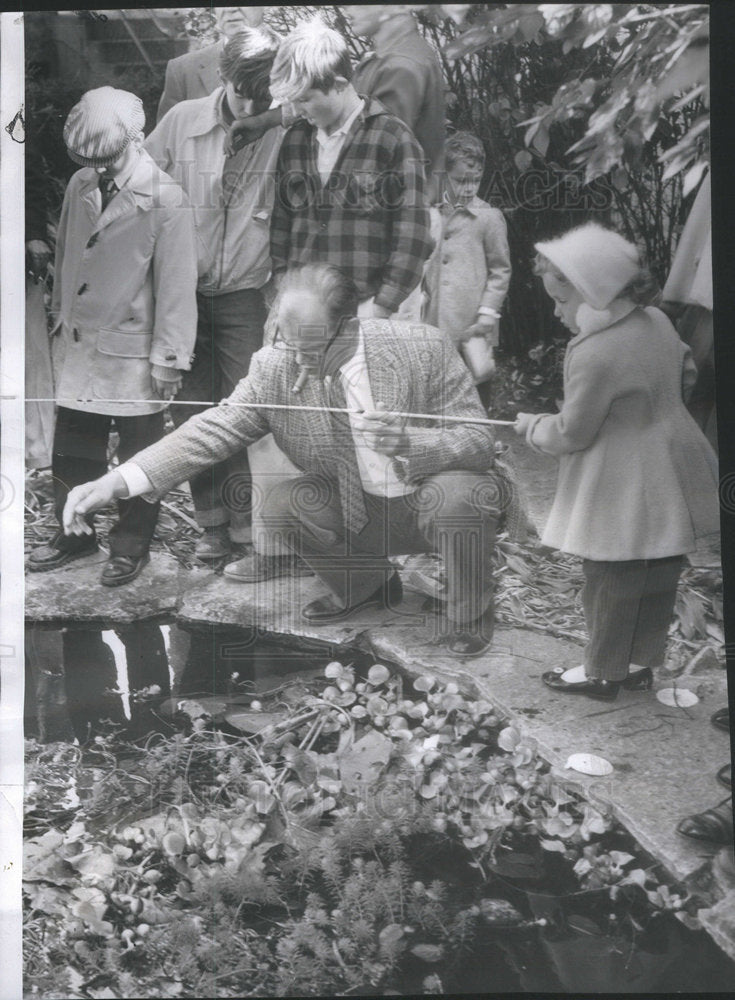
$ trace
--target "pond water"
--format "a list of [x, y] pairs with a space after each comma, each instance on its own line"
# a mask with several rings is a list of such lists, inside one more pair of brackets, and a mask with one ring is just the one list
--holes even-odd
[[[402, 995], [426, 992], [426, 975], [435, 975], [435, 991], [454, 994], [545, 993], [683, 993], [731, 992], [735, 982], [735, 966], [704, 932], [691, 931], [669, 914], [651, 919], [650, 907], [638, 914], [627, 896], [612, 903], [607, 892], [574, 892], [574, 883], [554, 869], [558, 855], [543, 859], [543, 874], [530, 881], [491, 876], [483, 883], [463, 860], [433, 855], [417, 844], [416, 865], [422, 878], [449, 881], [472, 905], [479, 895], [505, 899], [530, 922], [543, 918], [546, 926], [520, 929], [484, 926], [459, 964], [433, 966], [409, 957], [396, 984]], [[337, 654], [328, 647], [299, 650], [269, 641], [252, 631], [216, 627], [188, 632], [170, 623], [142, 623], [130, 628], [29, 630], [27, 644], [26, 732], [44, 741], [61, 740], [85, 742], [104, 729], [106, 718], [118, 723], [130, 740], [140, 739], [152, 730], [172, 731], [160, 709], [167, 696], [224, 696], [267, 691], [300, 674], [312, 676]], [[156, 685], [156, 696], [141, 699], [136, 692]], [[631, 917], [641, 929], [631, 934]], [[366, 655], [355, 652], [358, 668]]]
[[81, 744], [95, 736], [106, 718], [125, 729], [133, 740], [159, 725], [151, 707], [168, 696], [212, 696], [251, 692], [266, 692], [289, 676], [322, 668], [335, 655], [325, 643], [312, 650], [290, 647], [263, 637], [255, 630], [218, 626], [185, 630], [170, 622], [139, 622], [131, 626], [42, 628], [29, 626], [26, 631], [26, 675], [25, 733], [39, 736], [42, 742], [77, 739]]

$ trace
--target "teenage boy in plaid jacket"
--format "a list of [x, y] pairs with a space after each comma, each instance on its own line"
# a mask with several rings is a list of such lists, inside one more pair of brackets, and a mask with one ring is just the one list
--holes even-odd
[[318, 19], [298, 25], [282, 42], [271, 72], [271, 94], [277, 102], [290, 102], [295, 113], [302, 116], [286, 133], [279, 156], [276, 180], [276, 199], [271, 222], [271, 254], [276, 281], [290, 265], [320, 262], [332, 263], [350, 276], [358, 287], [362, 316], [390, 317], [419, 282], [431, 245], [422, 151], [410, 130], [377, 100], [360, 97], [350, 82], [352, 71], [347, 45], [341, 35]]
[[[317, 19], [298, 25], [281, 43], [271, 71], [271, 95], [276, 102], [290, 104], [291, 113], [301, 117], [287, 130], [279, 153], [270, 234], [273, 278], [276, 294], [281, 277], [289, 267], [323, 262], [336, 266], [358, 286], [359, 317], [391, 317], [419, 282], [431, 244], [422, 150], [409, 128], [378, 101], [360, 97], [350, 82], [352, 71], [347, 45], [341, 35]], [[247, 584], [279, 573], [279, 563], [292, 558], [278, 539], [271, 535], [255, 511], [253, 519], [257, 553], [225, 566], [226, 577]], [[250, 449], [250, 466], [263, 510], [269, 509], [270, 495], [282, 478], [299, 472], [270, 439]], [[273, 334], [277, 302], [266, 325], [266, 343]]]

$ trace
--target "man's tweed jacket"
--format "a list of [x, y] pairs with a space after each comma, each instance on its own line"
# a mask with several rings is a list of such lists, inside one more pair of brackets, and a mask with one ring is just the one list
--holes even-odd
[[[323, 475], [326, 481], [338, 484], [345, 526], [357, 532], [365, 522], [365, 510], [348, 416], [324, 413], [244, 408], [233, 403], [268, 403], [313, 406], [345, 406], [339, 374], [325, 382], [311, 376], [298, 396], [291, 391], [299, 371], [293, 353], [268, 346], [253, 355], [248, 374], [226, 401], [192, 418], [161, 441], [138, 453], [132, 461], [144, 471], [154, 488], [146, 499], [158, 499], [173, 487], [272, 431], [278, 447], [304, 472]], [[495, 464], [494, 433], [489, 426], [441, 422], [441, 416], [485, 416], [470, 375], [450, 340], [435, 327], [391, 320], [367, 319], [360, 321], [374, 403], [382, 402], [391, 410], [439, 414], [437, 421], [409, 422], [411, 446], [405, 463], [396, 463], [398, 474], [407, 480], [420, 482], [424, 477], [450, 470], [489, 471]], [[516, 493], [501, 471], [488, 479], [488, 495], [482, 499], [502, 511]]]

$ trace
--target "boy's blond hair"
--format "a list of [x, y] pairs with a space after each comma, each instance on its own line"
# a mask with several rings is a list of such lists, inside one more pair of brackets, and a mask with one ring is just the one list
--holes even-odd
[[272, 96], [276, 101], [285, 102], [296, 100], [307, 90], [318, 89], [326, 93], [334, 88], [338, 76], [350, 81], [353, 73], [346, 41], [337, 31], [328, 27], [319, 16], [309, 21], [301, 23], [288, 34], [281, 44], [271, 71], [270, 86]]

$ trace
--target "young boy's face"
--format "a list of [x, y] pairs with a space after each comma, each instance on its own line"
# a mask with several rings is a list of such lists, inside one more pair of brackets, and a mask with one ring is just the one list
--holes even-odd
[[95, 168], [97, 173], [108, 178], [115, 178], [120, 175], [127, 172], [128, 167], [131, 166], [133, 161], [139, 154], [143, 136], [141, 132], [140, 136], [132, 140], [118, 159], [104, 167]]
[[448, 192], [451, 201], [455, 204], [466, 204], [477, 195], [482, 179], [483, 168], [458, 161], [447, 170]]
[[584, 301], [581, 295], [562, 273], [550, 264], [542, 277], [545, 289], [555, 303], [554, 313], [571, 332], [577, 334], [579, 329], [576, 322], [576, 315], [580, 306]]
[[252, 115], [258, 113], [255, 101], [250, 98], [242, 96], [231, 81], [227, 80], [223, 80], [225, 91], [225, 96], [226, 102], [233, 117], [238, 120]]
[[338, 124], [342, 116], [344, 103], [343, 90], [336, 87], [326, 93], [318, 89], [312, 88], [302, 93], [300, 97], [292, 102], [296, 113], [301, 115], [307, 119], [309, 123], [326, 132]]

